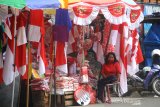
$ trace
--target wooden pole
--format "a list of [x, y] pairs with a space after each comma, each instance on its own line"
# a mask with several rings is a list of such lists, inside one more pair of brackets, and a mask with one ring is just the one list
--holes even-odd
[[27, 46], [28, 50], [28, 71], [27, 80], [27, 84], [26, 97], [26, 107], [29, 107], [29, 92], [30, 94], [29, 85], [29, 80], [31, 72], [30, 70], [32, 70], [30, 68], [32, 67], [29, 67], [33, 65], [30, 65], [30, 56], [31, 58], [30, 53], [31, 52], [30, 45], [28, 32], [29, 32], [28, 26], [30, 19], [30, 15], [29, 11], [27, 11], [28, 13], [27, 27], [26, 30], [26, 35], [28, 38], [28, 42]]
[[[55, 54], [54, 49], [54, 41], [52, 45], [53, 45], [52, 61], [51, 60], [52, 64], [52, 71], [53, 71], [50, 76], [50, 89], [49, 102], [49, 107], [51, 107], [52, 96], [51, 98], [52, 94], [52, 90], [53, 86], [52, 88], [53, 84], [53, 81], [52, 83], [53, 78], [54, 68], [54, 62], [55, 64], [54, 59], [55, 55], [54, 57]], [[51, 39], [53, 39], [52, 37]]]

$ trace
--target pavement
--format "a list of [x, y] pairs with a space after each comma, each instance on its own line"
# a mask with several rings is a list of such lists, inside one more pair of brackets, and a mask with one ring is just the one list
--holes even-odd
[[[108, 107], [106, 106], [113, 107], [159, 107], [160, 103], [160, 97], [154, 95], [156, 94], [149, 92], [144, 92], [142, 96], [137, 93], [139, 92], [133, 92], [130, 96], [124, 97], [113, 97], [111, 98], [112, 102], [111, 104], [106, 103], [102, 103], [90, 104], [84, 107]], [[70, 107], [82, 107], [80, 106], [67, 106]]]

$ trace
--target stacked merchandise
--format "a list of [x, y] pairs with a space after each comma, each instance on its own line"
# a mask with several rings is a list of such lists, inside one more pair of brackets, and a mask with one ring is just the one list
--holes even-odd
[[30, 84], [32, 92], [32, 95], [33, 107], [48, 107], [49, 101], [48, 103], [49, 99], [49, 96], [48, 98], [49, 93], [48, 95], [49, 89], [48, 82], [49, 80], [45, 78], [43, 79], [37, 79], [31, 80], [31, 84]]

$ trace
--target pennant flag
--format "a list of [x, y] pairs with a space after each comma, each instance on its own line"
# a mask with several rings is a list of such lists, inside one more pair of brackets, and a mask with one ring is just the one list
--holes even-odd
[[44, 31], [43, 22], [44, 24], [43, 15], [43, 11], [41, 10], [31, 10], [30, 13], [30, 18], [29, 27], [29, 31], [28, 35], [29, 37], [29, 41], [38, 42], [40, 41], [41, 35], [44, 35]]
[[[3, 61], [2, 48], [2, 40], [0, 38], [0, 85], [3, 81], [2, 75], [3, 71]], [[0, 36], [1, 36], [1, 35], [0, 34]]]

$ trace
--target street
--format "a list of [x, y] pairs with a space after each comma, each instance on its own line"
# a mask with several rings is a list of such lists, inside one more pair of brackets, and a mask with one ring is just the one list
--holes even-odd
[[[131, 96], [120, 98], [122, 97], [112, 97], [112, 103], [110, 104], [106, 103], [96, 104], [91, 104], [85, 107], [108, 107], [106, 106], [111, 107], [159, 107], [160, 105], [160, 97], [155, 96], [153, 93], [145, 93], [144, 92], [143, 97], [139, 95], [137, 94], [139, 93], [134, 92]], [[70, 107], [81, 107], [79, 106], [67, 106]]]

